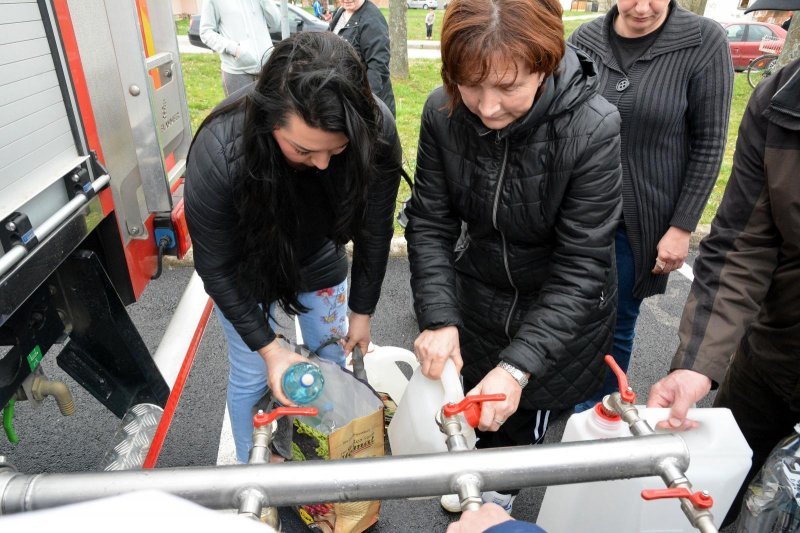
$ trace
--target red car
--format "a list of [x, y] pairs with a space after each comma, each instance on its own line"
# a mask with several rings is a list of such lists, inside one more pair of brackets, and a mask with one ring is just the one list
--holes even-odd
[[733, 64], [736, 70], [745, 70], [752, 60], [766, 53], [780, 53], [784, 43], [787, 32], [779, 26], [774, 24], [751, 21], [735, 21], [722, 23], [727, 33]]

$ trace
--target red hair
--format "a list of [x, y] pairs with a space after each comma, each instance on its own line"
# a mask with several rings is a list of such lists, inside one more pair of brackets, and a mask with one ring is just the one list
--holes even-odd
[[562, 9], [558, 0], [452, 0], [444, 16], [441, 36], [442, 78], [448, 98], [448, 108], [452, 111], [462, 101], [457, 84], [478, 84], [484, 81], [494, 69], [505, 66], [514, 70], [517, 61], [527, 66], [531, 73], [540, 72], [548, 76], [556, 70], [565, 52], [565, 44], [563, 34]]

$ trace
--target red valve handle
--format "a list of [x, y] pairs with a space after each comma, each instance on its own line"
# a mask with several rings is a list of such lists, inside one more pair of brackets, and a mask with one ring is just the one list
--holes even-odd
[[317, 408], [311, 407], [279, 407], [268, 413], [259, 412], [253, 416], [253, 424], [255, 428], [261, 427], [270, 424], [278, 418], [284, 416], [294, 415], [305, 416], [316, 416], [318, 412]]
[[487, 395], [475, 395], [467, 396], [457, 404], [449, 403], [443, 407], [443, 416], [449, 417], [463, 412], [465, 418], [468, 424], [474, 428], [478, 426], [481, 412], [481, 405], [483, 402], [496, 401], [502, 401], [506, 399], [506, 394], [491, 394]]
[[655, 489], [646, 489], [641, 492], [641, 497], [645, 500], [651, 500], [669, 498], [684, 498], [689, 500], [696, 509], [707, 509], [713, 507], [713, 498], [705, 491], [700, 491], [693, 493], [685, 487], [679, 488]]
[[635, 403], [636, 395], [632, 388], [629, 386], [626, 374], [622, 370], [611, 355], [606, 355], [604, 359], [606, 363], [616, 375], [622, 400], [628, 403]]

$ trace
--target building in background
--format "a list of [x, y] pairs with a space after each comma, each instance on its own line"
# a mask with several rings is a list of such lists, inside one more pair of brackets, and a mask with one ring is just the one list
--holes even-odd
[[172, 11], [174, 16], [188, 16], [200, 13], [202, 5], [202, 0], [172, 0]]

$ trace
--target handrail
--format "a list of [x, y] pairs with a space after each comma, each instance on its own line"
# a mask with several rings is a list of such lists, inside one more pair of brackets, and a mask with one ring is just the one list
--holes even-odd
[[[57, 211], [34, 230], [35, 235], [39, 242], [41, 242], [67, 219], [75, 213], [90, 200], [88, 196], [80, 192], [71, 200]], [[29, 254], [29, 250], [22, 244], [17, 244], [8, 250], [0, 259], [0, 276], [4, 275], [21, 260]], [[92, 182], [92, 187], [96, 193], [103, 189], [110, 181], [110, 177], [106, 174], [99, 177]]]

